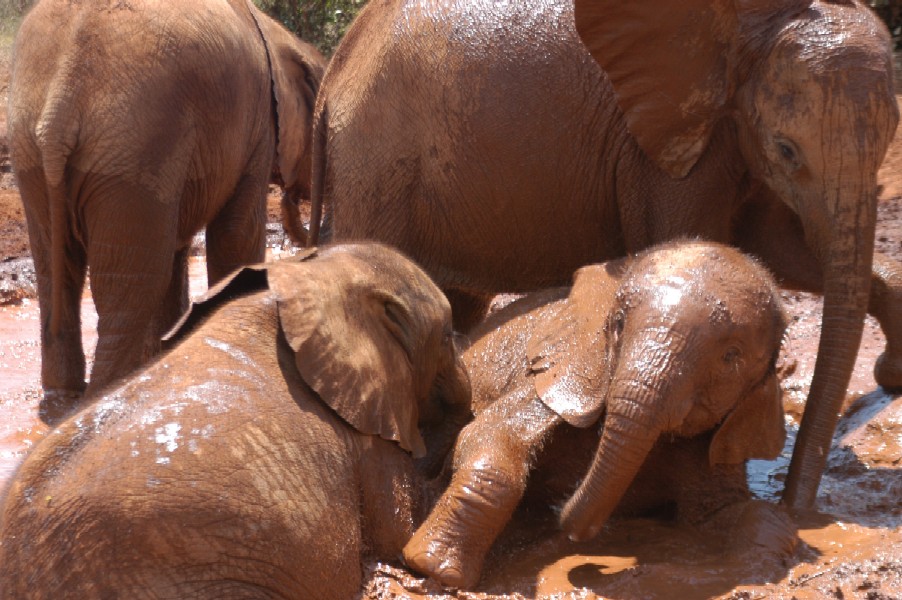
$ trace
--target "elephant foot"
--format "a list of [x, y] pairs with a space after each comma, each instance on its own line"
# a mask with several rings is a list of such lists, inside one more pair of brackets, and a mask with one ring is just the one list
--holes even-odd
[[798, 544], [797, 526], [783, 507], [759, 500], [751, 500], [743, 509], [734, 528], [734, 534], [731, 538], [731, 555], [737, 562], [744, 563], [750, 560], [763, 567], [768, 566], [778, 571], [784, 569], [787, 559], [793, 555]]
[[469, 589], [476, 585], [481, 575], [482, 564], [488, 548], [482, 550], [462, 546], [447, 529], [433, 525], [430, 519], [421, 526], [403, 549], [403, 557], [406, 564], [412, 569], [435, 580], [445, 587]]
[[84, 395], [82, 392], [67, 390], [45, 390], [43, 397], [39, 404], [38, 413], [40, 419], [49, 426], [55, 426], [80, 408]]
[[877, 383], [886, 391], [892, 393], [902, 393], [902, 356], [891, 355], [887, 350], [878, 357], [875, 364], [874, 371], [874, 376]]

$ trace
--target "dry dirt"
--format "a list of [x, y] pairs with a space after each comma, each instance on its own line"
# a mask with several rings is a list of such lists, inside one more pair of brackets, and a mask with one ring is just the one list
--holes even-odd
[[[593, 543], [569, 543], [554, 528], [550, 512], [519, 515], [489, 556], [483, 581], [476, 592], [453, 592], [412, 576], [397, 564], [370, 564], [365, 597], [372, 600], [395, 598], [467, 599], [720, 598], [827, 598], [902, 599], [902, 399], [884, 394], [876, 385], [870, 372], [884, 342], [876, 322], [869, 318], [841, 422], [814, 512], [796, 515], [803, 544], [785, 567], [765, 580], [759, 564], [730, 564], [704, 538], [670, 523], [645, 519], [616, 520]], [[39, 391], [39, 353], [37, 312], [23, 211], [5, 156], [5, 113], [0, 115], [0, 192], [0, 488], [30, 446], [46, 433], [35, 414]], [[820, 304], [812, 295], [784, 293], [792, 319], [781, 367], [789, 432], [794, 433], [812, 375], [819, 332]], [[897, 135], [880, 175], [881, 191], [877, 249], [902, 261], [902, 135]], [[790, 435], [784, 455], [776, 461], [756, 461], [749, 466], [750, 483], [761, 498], [778, 501], [794, 435]], [[285, 247], [278, 224], [276, 197], [270, 196], [270, 256], [276, 259]], [[83, 301], [86, 348], [94, 347], [96, 318], [88, 293]], [[201, 245], [192, 263], [192, 291], [197, 294], [204, 289]], [[0, 52], [0, 106], [5, 106], [7, 59]]]

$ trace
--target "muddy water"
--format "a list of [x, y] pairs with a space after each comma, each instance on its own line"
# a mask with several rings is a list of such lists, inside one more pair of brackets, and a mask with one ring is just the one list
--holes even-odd
[[[0, 307], [0, 418], [0, 490], [11, 475], [18, 463], [31, 446], [46, 433], [47, 428], [37, 417], [37, 405], [41, 398], [40, 377], [40, 333], [38, 305], [36, 299], [24, 299], [20, 305]], [[88, 289], [81, 302], [83, 338], [89, 369], [97, 338], [96, 333], [97, 315]], [[206, 291], [206, 277], [203, 258], [193, 257], [189, 264], [190, 294], [194, 297]]]

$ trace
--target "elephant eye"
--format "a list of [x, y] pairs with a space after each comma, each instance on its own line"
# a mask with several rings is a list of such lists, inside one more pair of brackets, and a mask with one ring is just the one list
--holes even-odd
[[725, 365], [730, 366], [734, 365], [740, 358], [741, 352], [737, 347], [731, 347], [723, 354], [722, 359]]
[[795, 145], [789, 140], [781, 138], [776, 140], [777, 149], [781, 158], [789, 165], [792, 170], [795, 170], [799, 168], [801, 164], [799, 153]]

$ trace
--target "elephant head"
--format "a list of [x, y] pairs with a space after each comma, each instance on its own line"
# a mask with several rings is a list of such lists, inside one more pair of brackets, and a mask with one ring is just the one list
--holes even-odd
[[876, 175], [900, 117], [894, 93], [889, 34], [881, 22], [859, 0], [714, 0], [675, 0], [648, 7], [634, 3], [576, 0], [575, 18], [580, 37], [608, 75], [632, 135], [650, 160], [674, 177], [685, 177], [710, 145], [714, 128], [726, 122], [747, 164], [747, 172], [799, 216], [808, 245], [819, 260], [823, 276], [824, 304], [823, 326], [815, 373], [787, 484], [786, 499], [792, 504], [806, 506], [813, 504], [840, 407], [853, 368], [868, 303], [876, 216]]
[[[395, 441], [419, 459], [428, 455], [419, 426], [434, 428], [438, 414], [449, 430], [457, 432], [469, 418], [470, 394], [468, 376], [456, 350], [448, 300], [423, 271], [395, 251], [375, 244], [340, 245], [318, 253], [316, 267], [309, 263], [275, 264], [269, 268], [268, 282], [277, 299], [281, 323], [287, 342], [295, 353], [295, 364], [305, 382], [339, 415], [359, 431]], [[439, 437], [453, 439], [453, 435], [435, 432]], [[449, 446], [431, 448], [438, 453]]]
[[306, 233], [300, 221], [298, 210], [299, 200], [310, 196], [313, 143], [313, 114], [316, 97], [326, 66], [326, 61], [315, 47], [297, 38], [272, 19], [251, 6], [254, 16], [266, 45], [271, 72], [274, 109], [276, 114], [277, 148], [273, 168], [274, 180], [283, 188], [282, 211], [286, 232], [297, 244], [306, 245]]
[[[716, 429], [708, 452], [711, 464], [736, 464], [752, 458], [775, 458], [782, 449], [785, 435], [781, 397], [775, 366], [787, 322], [772, 279], [764, 269], [735, 250], [712, 243], [682, 243], [662, 247], [639, 256], [621, 276], [611, 264], [588, 267], [578, 271], [570, 298], [571, 314], [561, 318], [577, 331], [568, 345], [579, 345], [580, 352], [546, 348], [535, 378], [536, 391], [545, 403], [573, 425], [586, 427], [603, 414], [603, 433], [587, 476], [565, 506], [561, 518], [563, 528], [575, 539], [591, 539], [616, 507], [658, 439], [665, 435], [692, 437]], [[548, 320], [546, 339], [561, 338], [558, 320]], [[592, 345], [598, 346], [606, 360], [592, 362]]]
[[237, 296], [268, 287], [277, 302], [281, 330], [300, 377], [335, 413], [359, 432], [394, 441], [421, 460], [423, 470], [442, 462], [458, 432], [471, 417], [469, 377], [458, 353], [451, 325], [451, 309], [444, 295], [421, 269], [396, 251], [375, 243], [342, 244], [327, 249], [310, 249], [291, 259], [240, 269], [215, 287], [183, 317], [166, 340], [165, 348], [173, 347], [219, 305]]

